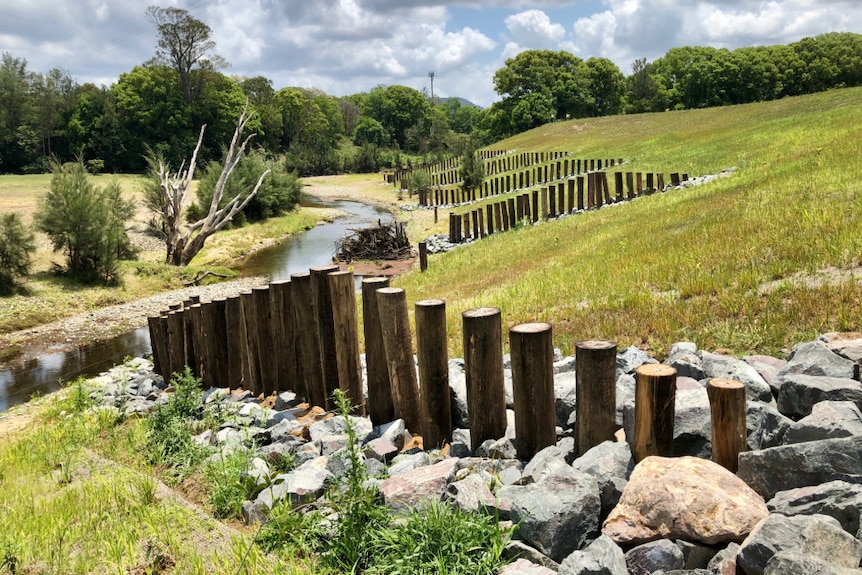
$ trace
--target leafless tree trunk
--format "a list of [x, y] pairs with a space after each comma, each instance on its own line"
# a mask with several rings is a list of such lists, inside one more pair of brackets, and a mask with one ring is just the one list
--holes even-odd
[[235, 215], [243, 209], [257, 193], [263, 181], [271, 170], [266, 170], [260, 176], [253, 190], [243, 199], [241, 192], [232, 198], [223, 208], [219, 208], [223, 198], [227, 179], [242, 157], [248, 143], [253, 135], [243, 138], [243, 132], [251, 115], [248, 110], [249, 106], [247, 101], [237, 121], [236, 128], [223, 164], [222, 172], [216, 184], [209, 210], [205, 217], [184, 227], [182, 220], [182, 208], [193, 179], [197, 159], [206, 126], [202, 126], [198, 141], [186, 170], [184, 163], [177, 172], [172, 174], [163, 160], [159, 159], [156, 168], [156, 174], [158, 178], [163, 199], [161, 216], [165, 224], [167, 253], [166, 263], [181, 266], [187, 265], [202, 248], [209, 237], [229, 223]]

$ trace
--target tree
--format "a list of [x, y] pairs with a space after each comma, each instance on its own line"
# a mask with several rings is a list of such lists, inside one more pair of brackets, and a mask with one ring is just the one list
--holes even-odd
[[484, 166], [483, 162], [476, 153], [476, 147], [471, 141], [468, 145], [462, 157], [460, 172], [464, 190], [468, 192], [481, 186], [485, 176]]
[[355, 145], [372, 144], [381, 147], [386, 145], [390, 140], [389, 135], [381, 123], [374, 119], [367, 116], [361, 116], [358, 121], [353, 136], [353, 141]]
[[17, 213], [7, 213], [0, 216], [0, 294], [9, 294], [14, 287], [17, 279], [28, 276], [31, 262], [31, 255], [36, 249], [34, 234], [26, 228]]
[[37, 229], [47, 234], [51, 240], [54, 251], [64, 251], [67, 259], [67, 270], [70, 276], [85, 282], [100, 280], [107, 284], [115, 282], [118, 278], [117, 265], [119, 259], [131, 256], [131, 245], [125, 230], [125, 222], [134, 214], [135, 208], [133, 203], [122, 198], [121, 189], [116, 180], [103, 189], [94, 186], [90, 180], [83, 162], [80, 158], [76, 161], [62, 165], [55, 163], [49, 192], [41, 199], [34, 218]]
[[[234, 219], [234, 223], [241, 225], [246, 221], [255, 222], [280, 215], [289, 210], [293, 209], [300, 199], [301, 189], [301, 182], [295, 174], [287, 172], [282, 163], [270, 157], [261, 149], [251, 151], [242, 157], [227, 182], [220, 208], [226, 207], [229, 199], [238, 196], [244, 200], [247, 193], [252, 190], [257, 177], [268, 169], [271, 174], [265, 179], [256, 195]], [[201, 206], [210, 207], [218, 180], [224, 167], [222, 162], [213, 161], [208, 163], [197, 187], [197, 201], [189, 207], [186, 218], [192, 221], [200, 219], [205, 215]]]
[[0, 61], [0, 172], [19, 172], [32, 162], [38, 150], [38, 139], [30, 126], [33, 119], [33, 105], [26, 60], [13, 57], [10, 53], [4, 52]]
[[431, 107], [426, 99], [420, 91], [404, 86], [395, 85], [391, 86], [377, 86], [362, 99], [360, 105], [363, 114], [377, 120], [392, 137], [401, 149], [407, 149], [408, 130], [417, 125], [430, 114]]
[[168, 65], [178, 72], [183, 96], [188, 104], [192, 104], [196, 99], [200, 87], [193, 77], [193, 70], [198, 69], [217, 70], [228, 66], [222, 57], [212, 53], [215, 49], [215, 42], [211, 39], [212, 31], [208, 25], [194, 18], [185, 10], [173, 7], [163, 8], [153, 5], [146, 10], [147, 16], [158, 32], [158, 39], [155, 57], [156, 62]]
[[596, 116], [616, 115], [622, 112], [625, 94], [625, 78], [619, 68], [610, 60], [606, 58], [593, 58], [586, 60], [593, 106], [592, 113]]
[[166, 263], [179, 266], [187, 265], [202, 248], [209, 237], [226, 226], [240, 212], [248, 205], [258, 192], [264, 180], [271, 172], [267, 169], [260, 175], [251, 191], [238, 193], [223, 204], [228, 179], [240, 161], [253, 134], [243, 138], [243, 134], [250, 119], [249, 106], [248, 101], [239, 116], [233, 136], [223, 162], [223, 168], [215, 185], [212, 198], [206, 216], [185, 226], [182, 216], [184, 202], [191, 186], [206, 126], [202, 126], [198, 139], [187, 168], [182, 164], [177, 172], [172, 173], [168, 164], [156, 154], [149, 154], [147, 158], [151, 175], [158, 183], [157, 189], [150, 188], [147, 200], [148, 207], [155, 209], [165, 235], [166, 249]]

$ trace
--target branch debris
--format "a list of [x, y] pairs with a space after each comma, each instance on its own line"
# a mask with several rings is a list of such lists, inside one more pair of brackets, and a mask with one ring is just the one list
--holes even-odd
[[403, 223], [394, 222], [383, 224], [379, 219], [376, 227], [357, 229], [351, 229], [351, 235], [346, 236], [337, 242], [335, 260], [348, 263], [358, 260], [398, 260], [407, 259], [412, 256], [410, 243], [407, 237]]

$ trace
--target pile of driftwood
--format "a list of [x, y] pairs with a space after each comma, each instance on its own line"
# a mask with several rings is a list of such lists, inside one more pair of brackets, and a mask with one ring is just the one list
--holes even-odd
[[358, 260], [395, 260], [406, 259], [411, 256], [411, 247], [404, 228], [404, 224], [396, 222], [383, 223], [378, 219], [378, 226], [360, 229], [352, 229], [350, 234], [337, 242], [335, 260], [349, 263]]

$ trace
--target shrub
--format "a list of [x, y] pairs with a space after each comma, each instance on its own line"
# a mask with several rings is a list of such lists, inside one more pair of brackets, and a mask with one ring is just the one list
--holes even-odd
[[119, 259], [131, 259], [135, 255], [125, 229], [125, 222], [134, 215], [135, 207], [131, 201], [123, 199], [119, 183], [115, 181], [103, 189], [92, 185], [82, 160], [62, 165], [55, 164], [50, 190], [41, 200], [34, 219], [37, 228], [47, 234], [51, 239], [54, 251], [64, 251], [67, 258], [67, 271], [72, 277], [85, 282], [103, 281], [106, 285], [118, 281], [117, 263]]
[[33, 233], [25, 228], [19, 215], [15, 213], [7, 213], [0, 216], [0, 294], [10, 292], [18, 279], [26, 277], [29, 273], [32, 254], [36, 247]]
[[[270, 169], [270, 173], [264, 180], [257, 194], [242, 211], [242, 220], [234, 219], [235, 225], [240, 225], [246, 221], [255, 222], [279, 215], [293, 208], [299, 201], [301, 190], [301, 182], [295, 174], [287, 171], [282, 163], [268, 157], [263, 151], [254, 150], [243, 157], [232, 173], [227, 183], [221, 208], [225, 207], [228, 201], [242, 191], [246, 194], [253, 189], [259, 177], [265, 170]], [[186, 218], [190, 221], [196, 221], [206, 216], [211, 203], [216, 183], [222, 171], [222, 165], [217, 162], [210, 162], [206, 167], [200, 181], [197, 192], [197, 201], [188, 208]]]

